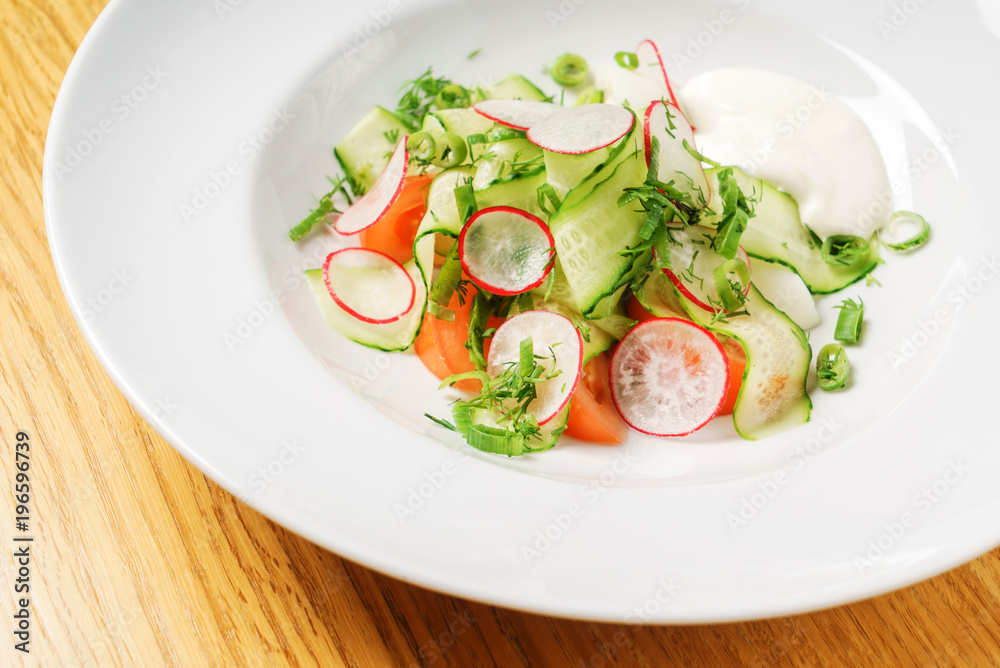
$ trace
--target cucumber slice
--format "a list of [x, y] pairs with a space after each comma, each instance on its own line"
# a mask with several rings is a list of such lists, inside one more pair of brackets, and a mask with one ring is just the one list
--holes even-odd
[[535, 101], [550, 101], [550, 97], [546, 95], [538, 87], [522, 76], [514, 74], [507, 77], [489, 89], [487, 99], [517, 99]]
[[623, 256], [618, 253], [641, 242], [639, 234], [645, 221], [645, 214], [636, 211], [634, 207], [618, 207], [618, 199], [624, 188], [641, 186], [646, 176], [646, 167], [642, 149], [627, 154], [606, 178], [595, 186], [591, 192], [568, 207], [564, 204], [551, 220], [550, 225], [564, 272], [571, 287], [577, 307], [587, 317], [593, 316], [598, 305], [605, 297], [621, 289], [621, 280], [633, 271], [633, 258]]
[[[525, 170], [529, 173], [536, 170], [533, 163], [543, 151], [523, 138], [500, 141], [485, 145], [481, 153], [477, 151], [477, 155], [491, 157], [480, 157], [476, 165], [476, 172], [473, 184], [475, 191], [485, 190], [499, 180], [511, 176], [513, 170]], [[544, 169], [542, 165], [538, 165], [538, 170]]]
[[337, 304], [328, 292], [321, 269], [305, 271], [307, 281], [316, 298], [324, 317], [330, 325], [348, 339], [367, 347], [389, 352], [407, 351], [412, 345], [421, 328], [426, 302], [426, 289], [419, 269], [414, 260], [410, 261], [402, 265], [414, 282], [416, 293], [414, 304], [408, 313], [398, 320], [387, 324], [376, 324], [364, 322], [351, 315]]
[[662, 272], [654, 272], [646, 282], [641, 292], [650, 305], [676, 303], [682, 306], [691, 320], [711, 331], [737, 340], [743, 347], [747, 357], [747, 364], [733, 416], [735, 430], [744, 439], [757, 440], [805, 423], [809, 421], [812, 405], [806, 389], [806, 380], [812, 357], [811, 348], [802, 329], [769, 302], [751, 285], [746, 304], [747, 316], [734, 316], [723, 322], [711, 323], [712, 315], [678, 293]]
[[622, 331], [622, 325], [617, 314], [606, 320], [594, 321], [586, 321], [574, 304], [573, 296], [557, 258], [547, 281], [530, 293], [534, 309], [555, 312], [568, 318], [579, 328], [583, 342], [583, 362], [584, 366], [592, 359], [609, 348], [625, 334], [614, 336], [607, 330]]
[[569, 154], [561, 154], [548, 151], [544, 151], [545, 167], [548, 175], [547, 180], [561, 200], [565, 199], [567, 194], [582, 183], [600, 165], [606, 162], [609, 156], [608, 152], [600, 150], [593, 152], [575, 155]]
[[[763, 181], [734, 168], [734, 175], [744, 193], [757, 199], [755, 206], [755, 217], [751, 218], [740, 243], [750, 256], [790, 267], [799, 274], [811, 292], [818, 295], [836, 292], [867, 276], [879, 263], [878, 244], [871, 239], [869, 254], [852, 267], [840, 267], [827, 264], [820, 253], [822, 243], [801, 222], [797, 204], [792, 197]], [[716, 227], [723, 209], [719, 192], [717, 175], [720, 168], [706, 170], [713, 195], [709, 203], [710, 213], [703, 217], [700, 224]]]
[[427, 290], [433, 275], [433, 262], [437, 243], [437, 234], [447, 238], [456, 238], [462, 229], [462, 222], [459, 217], [454, 191], [457, 186], [472, 177], [474, 170], [468, 166], [461, 166], [443, 171], [434, 178], [428, 192], [427, 212], [421, 221], [414, 242], [414, 257], [422, 276], [421, 283]]
[[361, 196], [368, 190], [387, 165], [397, 141], [408, 133], [406, 126], [393, 114], [379, 105], [368, 113], [334, 149], [335, 155], [349, 181], [354, 196]]
[[481, 134], [489, 132], [494, 126], [493, 121], [481, 115], [471, 108], [440, 109], [429, 114], [424, 118], [425, 130], [437, 123], [442, 129], [437, 131], [448, 131], [453, 132], [464, 138], [472, 134]]
[[548, 221], [548, 214], [539, 206], [537, 189], [546, 182], [546, 175], [544, 171], [540, 171], [536, 174], [496, 182], [484, 190], [476, 192], [477, 205], [480, 209], [489, 207], [504, 206], [511, 206], [528, 212], [544, 221]]

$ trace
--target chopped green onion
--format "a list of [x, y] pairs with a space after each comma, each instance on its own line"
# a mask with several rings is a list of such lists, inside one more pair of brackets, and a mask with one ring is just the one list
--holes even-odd
[[682, 144], [686, 151], [691, 155], [702, 162], [710, 165], [715, 168], [721, 167], [721, 164], [705, 156], [701, 153], [685, 139], [683, 139]]
[[602, 103], [604, 100], [604, 92], [594, 86], [590, 86], [584, 90], [579, 94], [575, 103], [576, 106], [591, 104]]
[[635, 53], [625, 52], [618, 52], [615, 56], [616, 62], [622, 67], [631, 70], [638, 68], [639, 63], [637, 55]]
[[470, 446], [484, 452], [509, 456], [521, 456], [524, 452], [524, 437], [506, 430], [484, 425], [473, 425], [467, 431], [466, 438]]
[[478, 211], [478, 208], [472, 183], [470, 182], [461, 185], [455, 188], [454, 192], [460, 220], [461, 220], [463, 225], [473, 215]]
[[655, 232], [664, 216], [664, 207], [657, 202], [653, 202], [647, 212], [647, 216], [643, 226], [639, 232], [639, 236], [646, 241], [650, 240]]
[[454, 322], [456, 316], [456, 312], [434, 301], [428, 300], [427, 310], [431, 315], [440, 320], [447, 322]]
[[567, 53], [557, 58], [550, 71], [551, 76], [556, 83], [562, 86], [570, 87], [578, 85], [584, 82], [587, 78], [589, 74], [589, 68], [585, 59], [578, 55]]
[[826, 391], [832, 391], [842, 388], [848, 380], [850, 373], [850, 362], [846, 352], [842, 346], [837, 344], [829, 344], [822, 348], [817, 357], [817, 379], [820, 388]]
[[735, 258], [741, 238], [747, 227], [749, 220], [754, 214], [747, 198], [740, 188], [730, 166], [718, 173], [719, 194], [723, 202], [723, 216], [712, 244], [715, 251], [723, 257], [730, 260]]
[[433, 161], [435, 165], [445, 169], [455, 167], [463, 163], [468, 155], [468, 148], [463, 138], [455, 132], [446, 132], [438, 139], [441, 146], [435, 154]]
[[424, 162], [428, 162], [432, 160], [437, 153], [436, 142], [434, 137], [430, 132], [422, 131], [409, 136], [407, 140], [407, 149], [416, 160]]
[[864, 307], [863, 302], [859, 297], [858, 303], [851, 299], [845, 300], [842, 304], [836, 307], [840, 309], [840, 314], [836, 326], [834, 338], [838, 341], [849, 343], [856, 343], [859, 341], [862, 327]]
[[519, 372], [522, 377], [526, 377], [530, 375], [533, 369], [534, 354], [532, 338], [529, 336], [520, 342]]
[[333, 203], [332, 199], [338, 191], [343, 193], [350, 205], [351, 201], [344, 187], [347, 180], [344, 176], [339, 176], [335, 179], [330, 179], [333, 187], [330, 191], [322, 196], [316, 208], [312, 211], [299, 223], [289, 231], [288, 236], [293, 241], [299, 241], [303, 238], [320, 222], [326, 220], [330, 213], [339, 213]]
[[470, 106], [471, 100], [469, 91], [463, 87], [457, 84], [450, 84], [443, 87], [438, 93], [435, 99], [435, 106], [440, 109], [464, 108]]
[[555, 214], [561, 206], [561, 200], [551, 184], [545, 183], [537, 188], [537, 199], [539, 207], [547, 214], [551, 216]]
[[[901, 211], [893, 214], [886, 228], [879, 233], [880, 241], [888, 248], [897, 252], [908, 252], [916, 249], [927, 243], [931, 234], [931, 227], [924, 218], [916, 213], [905, 211]], [[899, 230], [910, 229], [910, 235], [904, 236]]]
[[451, 248], [429, 294], [429, 301], [428, 310], [439, 319], [447, 321], [454, 321], [455, 315], [447, 306], [451, 301], [453, 295], [461, 280], [462, 268], [458, 250], [458, 244], [454, 243]]
[[472, 406], [467, 402], [456, 402], [452, 408], [452, 414], [455, 422], [456, 430], [464, 436], [472, 425]]
[[829, 265], [847, 267], [854, 266], [864, 259], [870, 250], [869, 242], [861, 237], [849, 235], [834, 235], [827, 238], [823, 243], [821, 251], [823, 260]]
[[467, 59], [471, 60], [472, 59], [478, 55], [482, 50], [481, 48], [478, 48], [468, 54]]
[[484, 349], [484, 336], [490, 317], [494, 314], [493, 306], [488, 295], [478, 291], [473, 299], [470, 311], [466, 346], [469, 351], [470, 360], [475, 364], [477, 369], [484, 370], [487, 365]]
[[467, 140], [469, 146], [480, 144], [485, 144], [516, 139], [521, 139], [526, 137], [526, 132], [521, 130], [516, 130], [512, 128], [499, 128], [486, 133], [477, 133], [468, 135]]
[[743, 307], [746, 301], [745, 290], [750, 281], [750, 269], [741, 259], [733, 259], [720, 264], [714, 271], [714, 279], [716, 287], [722, 301], [723, 308], [726, 313], [732, 313]]
[[457, 427], [449, 421], [437, 418], [425, 412], [424, 416], [439, 425], [451, 431], [458, 431]]

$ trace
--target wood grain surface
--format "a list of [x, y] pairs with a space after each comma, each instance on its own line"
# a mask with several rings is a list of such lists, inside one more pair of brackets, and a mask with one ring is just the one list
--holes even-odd
[[[279, 527], [222, 490], [179, 456], [126, 402], [85, 344], [63, 297], [49, 253], [44, 227], [41, 186], [43, 148], [51, 110], [62, 78], [78, 45], [104, 5], [104, 0], [4, 0], [0, 5], [0, 202], [0, 324], [0, 468], [5, 486], [0, 513], [2, 547], [0, 665], [62, 666], [394, 666], [398, 665], [513, 666], [993, 666], [1000, 665], [1000, 551], [909, 589], [826, 612], [751, 623], [681, 627], [633, 627], [566, 621], [490, 607], [410, 586], [338, 557]], [[31, 654], [15, 652], [12, 633], [17, 569], [13, 557], [14, 436], [19, 429], [30, 435], [32, 490]]]

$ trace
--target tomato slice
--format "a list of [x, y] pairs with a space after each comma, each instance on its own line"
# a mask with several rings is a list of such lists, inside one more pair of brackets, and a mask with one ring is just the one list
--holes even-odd
[[[420, 345], [417, 352], [427, 368], [441, 379], [441, 369], [438, 358], [450, 372], [444, 376], [474, 371], [475, 367], [469, 356], [469, 352], [465, 345], [468, 339], [469, 322], [473, 293], [469, 291], [465, 304], [461, 304], [457, 291], [453, 296], [448, 308], [456, 313], [455, 318], [452, 322], [439, 319], [429, 313], [425, 316], [422, 330], [418, 338]], [[481, 381], [468, 379], [454, 385], [459, 389], [477, 394], [481, 388]], [[487, 328], [497, 328], [504, 322], [501, 318], [490, 318]], [[484, 346], [484, 355], [488, 356], [491, 339], [486, 339]], [[431, 348], [437, 349], [432, 353]]]
[[634, 295], [631, 295], [626, 303], [626, 312], [628, 317], [641, 323], [658, 317], [646, 309], [638, 300]]
[[619, 444], [623, 442], [628, 430], [626, 423], [621, 419], [613, 402], [609, 385], [609, 358], [607, 354], [602, 354], [593, 358], [584, 368], [582, 377], [572, 398], [568, 420], [566, 434], [579, 440], [602, 444]]
[[430, 183], [433, 179], [433, 175], [420, 175], [407, 178], [399, 197], [383, 218], [359, 234], [362, 247], [383, 252], [401, 264], [413, 258], [412, 245], [421, 221], [426, 213], [426, 206]]
[[434, 316], [425, 316], [425, 321], [419, 334], [414, 343], [414, 350], [426, 368], [441, 381], [452, 374], [436, 342], [436, 329], [426, 321]]
[[742, 384], [743, 376], [746, 366], [746, 356], [742, 345], [734, 339], [718, 337], [729, 362], [729, 387], [724, 401], [718, 415], [732, 415]]

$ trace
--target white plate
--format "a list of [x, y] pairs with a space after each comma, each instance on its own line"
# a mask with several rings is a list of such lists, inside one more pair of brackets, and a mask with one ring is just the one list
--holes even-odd
[[[125, 395], [181, 453], [220, 484], [278, 522], [353, 560], [420, 585], [496, 604], [562, 616], [613, 621], [688, 622], [734, 620], [807, 611], [888, 591], [943, 571], [1000, 544], [1000, 450], [995, 433], [997, 299], [995, 206], [998, 87], [985, 69], [998, 55], [999, 13], [986, 3], [900, 4], [911, 12], [854, 0], [836, 7], [781, 1], [701, 3], [634, 2], [626, 13], [606, 2], [366, 2], [192, 0], [164, 3], [118, 0], [100, 17], [71, 65], [53, 113], [45, 160], [45, 207], [51, 247], [66, 295], [88, 340]], [[336, 167], [329, 148], [374, 103], [393, 104], [399, 83], [429, 66], [464, 83], [520, 71], [552, 90], [541, 65], [569, 50], [599, 62], [647, 37], [656, 38], [678, 83], [708, 69], [739, 64], [782, 71], [822, 86], [851, 104], [870, 122], [902, 187], [901, 205], [924, 212], [936, 227], [932, 245], [909, 257], [892, 257], [877, 273], [883, 288], [858, 288], [869, 309], [864, 345], [851, 353], [858, 371], [850, 392], [815, 395], [814, 422], [761, 443], [740, 442], [722, 422], [683, 442], [632, 438], [618, 449], [569, 444], [538, 457], [511, 460], [470, 453], [455, 441], [431, 439], [423, 411], [445, 414], [446, 402], [415, 357], [381, 355], [346, 342], [323, 325], [301, 278], [337, 242], [323, 235], [298, 248], [283, 236], [311, 205]], [[812, 340], [829, 340], [833, 318], [829, 299], [820, 304], [827, 321]], [[932, 138], [951, 137], [943, 152], [933, 148]]]

